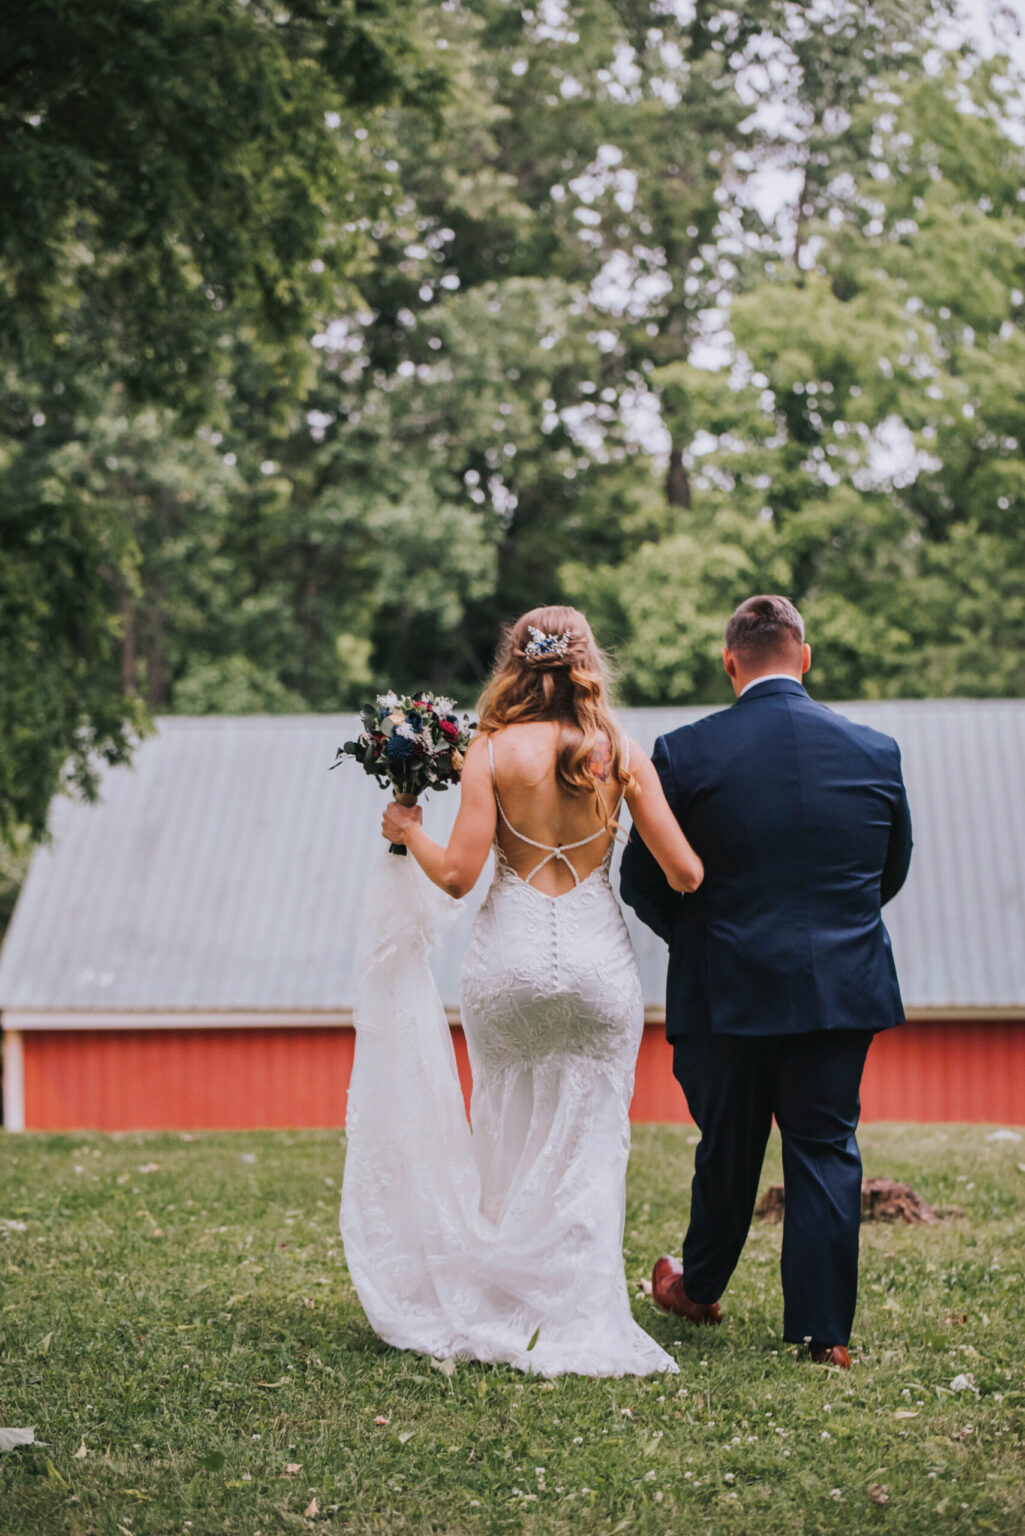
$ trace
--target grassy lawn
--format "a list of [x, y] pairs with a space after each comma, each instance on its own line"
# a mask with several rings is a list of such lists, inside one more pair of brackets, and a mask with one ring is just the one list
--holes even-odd
[[[719, 1330], [686, 1331], [637, 1294], [636, 1315], [680, 1360], [680, 1377], [639, 1381], [532, 1380], [504, 1368], [461, 1363], [453, 1372], [382, 1346], [370, 1332], [349, 1284], [336, 1225], [343, 1148], [337, 1133], [0, 1138], [0, 1426], [34, 1426], [40, 1443], [0, 1454], [1, 1536], [142, 1536], [324, 1532], [744, 1533], [1025, 1532], [1025, 1359], [1021, 1227], [1025, 1204], [1025, 1142], [988, 1141], [986, 1127], [881, 1127], [863, 1131], [866, 1172], [909, 1179], [931, 1203], [962, 1206], [965, 1216], [935, 1228], [863, 1227], [862, 1289], [851, 1374], [813, 1367], [780, 1340], [779, 1228], [756, 1228], [726, 1299], [728, 1322]], [[627, 1226], [628, 1275], [636, 1283], [660, 1251], [678, 1249], [694, 1147], [687, 1129], [644, 1127], [635, 1132]], [[780, 1177], [774, 1144], [764, 1180]]]

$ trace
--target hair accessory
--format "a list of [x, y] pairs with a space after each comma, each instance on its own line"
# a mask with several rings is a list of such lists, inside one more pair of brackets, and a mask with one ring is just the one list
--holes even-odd
[[531, 638], [524, 648], [523, 653], [526, 659], [537, 662], [555, 657], [563, 658], [572, 644], [572, 632], [567, 630], [558, 635], [546, 633], [532, 626], [527, 626]]

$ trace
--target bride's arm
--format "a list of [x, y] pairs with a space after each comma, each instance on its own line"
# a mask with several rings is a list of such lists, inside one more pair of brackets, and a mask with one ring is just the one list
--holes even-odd
[[630, 747], [630, 769], [635, 783], [625, 796], [638, 835], [659, 865], [670, 887], [677, 892], [692, 892], [700, 886], [704, 875], [703, 863], [689, 842], [667, 801], [658, 773], [649, 756], [631, 740]]
[[495, 838], [497, 814], [484, 737], [478, 737], [469, 747], [460, 779], [461, 795], [459, 810], [447, 847], [435, 842], [423, 831], [419, 808], [389, 805], [382, 820], [382, 834], [389, 842], [404, 843], [430, 879], [451, 896], [460, 898], [473, 888], [483, 868]]

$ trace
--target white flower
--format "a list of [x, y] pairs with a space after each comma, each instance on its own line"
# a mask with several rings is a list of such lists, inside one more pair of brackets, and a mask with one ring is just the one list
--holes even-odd
[[393, 709], [399, 704], [400, 700], [398, 695], [392, 691], [377, 696], [377, 702], [380, 707], [389, 709]]
[[454, 713], [456, 708], [455, 701], [445, 697], [437, 697], [434, 701], [434, 707], [439, 716], [443, 717], [446, 715]]
[[408, 724], [408, 722], [403, 722], [396, 727], [395, 735], [403, 737], [414, 741], [417, 740], [417, 733], [413, 727]]
[[955, 1376], [950, 1383], [950, 1389], [955, 1392], [972, 1391], [977, 1391], [973, 1380], [970, 1375], [961, 1373]]

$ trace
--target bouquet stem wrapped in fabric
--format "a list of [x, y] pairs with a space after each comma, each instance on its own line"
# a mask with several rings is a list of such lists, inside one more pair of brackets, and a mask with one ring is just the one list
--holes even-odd
[[[409, 806], [415, 805], [420, 794], [431, 788], [442, 792], [459, 780], [466, 751], [476, 726], [466, 714], [456, 715], [454, 702], [424, 690], [412, 695], [400, 696], [391, 691], [378, 695], [374, 703], [365, 705], [359, 714], [363, 729], [357, 738], [338, 748], [332, 768], [351, 756], [384, 787], [391, 787], [396, 802]], [[390, 844], [390, 852], [406, 855], [404, 845]]]

